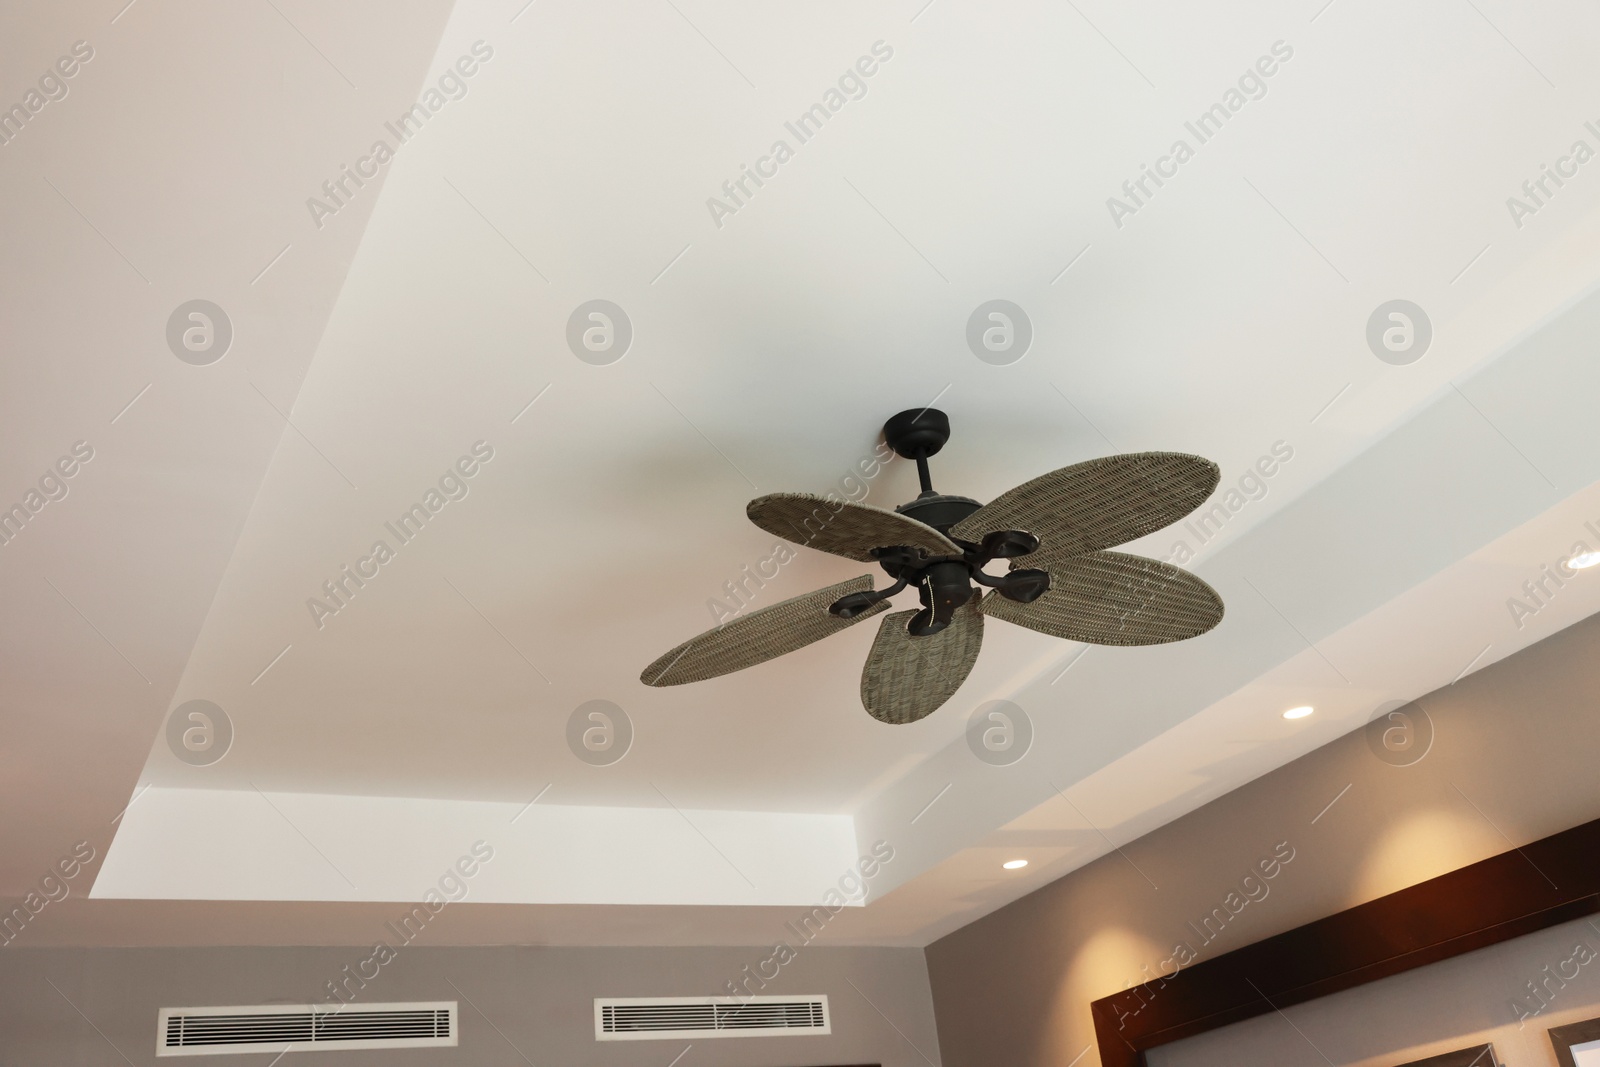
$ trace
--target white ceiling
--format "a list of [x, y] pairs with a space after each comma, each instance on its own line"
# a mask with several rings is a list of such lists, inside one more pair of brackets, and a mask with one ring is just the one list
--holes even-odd
[[[0, 244], [5, 329], [0, 503], [8, 506], [80, 439], [96, 456], [0, 555], [6, 730], [0, 797], [24, 818], [0, 827], [0, 893], [20, 894], [79, 839], [112, 846], [94, 892], [115, 923], [63, 908], [90, 938], [133, 941], [165, 927], [159, 900], [408, 901], [476, 838], [507, 841], [477, 899], [522, 907], [680, 904], [673, 923], [581, 917], [564, 936], [583, 941], [743, 938], [750, 908], [806, 903], [874, 840], [893, 842], [892, 864], [834, 938], [919, 944], [1362, 722], [1383, 700], [1421, 695], [1600, 608], [1593, 580], [1516, 627], [1504, 602], [1600, 519], [1600, 450], [1591, 442], [1600, 180], [1584, 168], [1519, 228], [1505, 200], [1588, 132], [1600, 16], [1580, 3], [1271, 4], [1011, 6], [476, 3], [320, 6], [280, 0], [242, 9], [116, 1], [94, 16], [50, 7], [17, 14], [0, 37], [0, 69], [40, 72], [82, 38], [96, 55], [0, 154], [8, 239]], [[654, 691], [636, 680], [651, 658], [714, 622], [706, 603], [773, 546], [740, 512], [758, 492], [827, 490], [872, 449], [887, 415], [938, 400], [956, 433], [933, 467], [939, 488], [985, 499], [1048, 469], [1109, 452], [1168, 447], [1212, 456], [1230, 487], [1276, 445], [1290, 457], [1191, 564], [1229, 603], [1219, 630], [1178, 647], [1088, 650], [993, 622], [979, 667], [944, 710], [915, 726], [887, 727], [864, 715], [856, 692], [871, 625], [724, 680]], [[369, 546], [479, 440], [494, 459], [335, 616], [314, 623], [305, 601]], [[479, 40], [494, 54], [348, 205], [318, 226], [305, 204]], [[1280, 40], [1293, 57], [1120, 229], [1106, 204]], [[971, 712], [993, 698], [1025, 707], [1037, 733], [1028, 757], [1007, 768], [979, 763], [964, 740]], [[167, 712], [194, 698], [224, 707], [237, 735], [221, 762], [193, 768], [167, 748]], [[193, 367], [166, 348], [167, 316], [194, 297], [223, 306], [236, 336], [220, 362]], [[568, 716], [596, 698], [624, 708], [636, 733], [625, 760], [595, 768], [567, 750]], [[1024, 307], [1035, 335], [1024, 359], [995, 367], [967, 349], [967, 316], [996, 297]], [[1426, 308], [1435, 336], [1422, 360], [1394, 367], [1366, 347], [1368, 315], [1393, 298]], [[620, 362], [592, 366], [567, 349], [568, 316], [597, 297], [625, 308], [634, 339]], [[881, 40], [894, 53], [808, 144], [784, 129]], [[705, 203], [779, 137], [796, 154], [720, 228]], [[757, 607], [868, 571], [806, 550], [758, 595]], [[871, 481], [868, 500], [888, 507], [915, 495], [915, 472], [898, 462]], [[529, 920], [511, 907], [470, 936], [520, 939]], [[1177, 527], [1133, 547], [1161, 557], [1190, 535]], [[1020, 847], [1035, 864], [1004, 878], [998, 863]], [[247, 910], [209, 936], [250, 937]], [[1307, 701], [1322, 712], [1290, 725], [1277, 712]]]

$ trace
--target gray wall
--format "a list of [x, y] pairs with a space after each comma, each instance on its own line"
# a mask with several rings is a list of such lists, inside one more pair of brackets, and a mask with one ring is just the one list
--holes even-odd
[[[282, 1063], [299, 1060], [327, 1067], [394, 1065], [494, 1065], [667, 1067], [687, 1041], [596, 1042], [593, 1037], [594, 996], [723, 995], [725, 983], [766, 957], [771, 948], [403, 948], [360, 995], [359, 1002], [460, 1000], [460, 1048], [450, 1049], [289, 1054]], [[16, 949], [0, 949], [0, 1063], [7, 1066], [155, 1064], [156, 1019], [159, 1007], [302, 1002], [320, 991], [324, 982], [368, 954], [356, 948]], [[886, 1067], [925, 1067], [940, 1062], [923, 951], [904, 949], [803, 947], [765, 993], [829, 995], [833, 1034], [826, 1036], [697, 1040], [677, 1067], [793, 1067], [830, 1064], [882, 1064]], [[271, 1056], [199, 1056], [159, 1060], [163, 1065], [266, 1064]]]
[[[1063, 1067], [1098, 1063], [1088, 1003], [1160, 974], [1180, 941], [1209, 958], [1600, 816], [1600, 615], [1420, 700], [1433, 721], [1435, 740], [1425, 759], [1406, 767], [1381, 761], [1363, 730], [1349, 734], [1157, 830], [1109, 855], [937, 941], [926, 951], [942, 1048], [950, 1067]], [[1493, 968], [1442, 970], [1466, 985], [1445, 995], [1428, 992], [1426, 976], [1359, 996], [1359, 1009], [1341, 1024], [1362, 1032], [1327, 1052], [1333, 1064], [1405, 1062], [1405, 1047], [1515, 1023], [1512, 1006]], [[1208, 943], [1194, 928], [1282, 841], [1296, 851], [1259, 902], [1249, 903]], [[1168, 1059], [1165, 1063], [1329, 1063], [1321, 1057], [1288, 1060], [1288, 1047], [1257, 1055], [1258, 1031], [1242, 1027], [1207, 1038], [1195, 1060]], [[1516, 986], [1535, 976], [1518, 970], [1552, 950], [1545, 942], [1509, 950]], [[1417, 1010], [1417, 1027], [1370, 1028], [1363, 1016]], [[1511, 1067], [1554, 1067], [1553, 1055], [1537, 1043]], [[1575, 986], [1569, 1002], [1590, 1002]]]

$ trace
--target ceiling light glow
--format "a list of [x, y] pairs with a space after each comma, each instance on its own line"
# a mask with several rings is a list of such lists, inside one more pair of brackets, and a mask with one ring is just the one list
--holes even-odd
[[1290, 720], [1294, 720], [1304, 718], [1313, 714], [1314, 708], [1308, 705], [1289, 709], [1283, 712], [1283, 718]]
[[1029, 862], [1025, 859], [1016, 859], [1004, 863], [1003, 868], [1009, 870], [1019, 869], [1027, 866]]

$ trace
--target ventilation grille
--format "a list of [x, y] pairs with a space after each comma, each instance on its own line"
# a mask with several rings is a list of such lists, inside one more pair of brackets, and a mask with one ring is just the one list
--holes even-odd
[[716, 997], [696, 998], [616, 998], [595, 1000], [595, 1037], [600, 1041], [831, 1034], [827, 996], [786, 997], [760, 996], [747, 998]]
[[231, 1007], [163, 1008], [158, 1017], [157, 1056], [237, 1054], [293, 1051], [414, 1048], [457, 1046], [457, 1002], [435, 1002], [332, 1006], [282, 1005]]

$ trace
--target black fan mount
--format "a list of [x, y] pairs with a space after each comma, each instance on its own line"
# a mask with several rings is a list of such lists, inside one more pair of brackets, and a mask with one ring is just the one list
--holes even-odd
[[[996, 559], [1010, 559], [1031, 553], [1039, 547], [1039, 539], [1024, 530], [989, 531], [979, 543], [949, 537], [962, 553], [930, 556], [904, 545], [874, 548], [872, 554], [895, 583], [883, 590], [847, 594], [829, 607], [830, 613], [848, 620], [910, 587], [917, 588], [923, 606], [907, 627], [912, 636], [927, 636], [944, 630], [957, 609], [973, 599], [973, 583], [996, 590], [1000, 595], [1020, 603], [1031, 603], [1049, 589], [1049, 575], [1040, 569], [1015, 569], [1000, 578], [986, 573], [982, 568]], [[933, 489], [928, 460], [947, 444], [951, 432], [948, 416], [935, 408], [905, 410], [890, 418], [884, 427], [885, 440], [897, 455], [916, 462], [921, 490], [918, 498], [894, 510], [950, 536], [950, 529], [979, 510], [982, 503], [970, 497], [942, 494]]]

